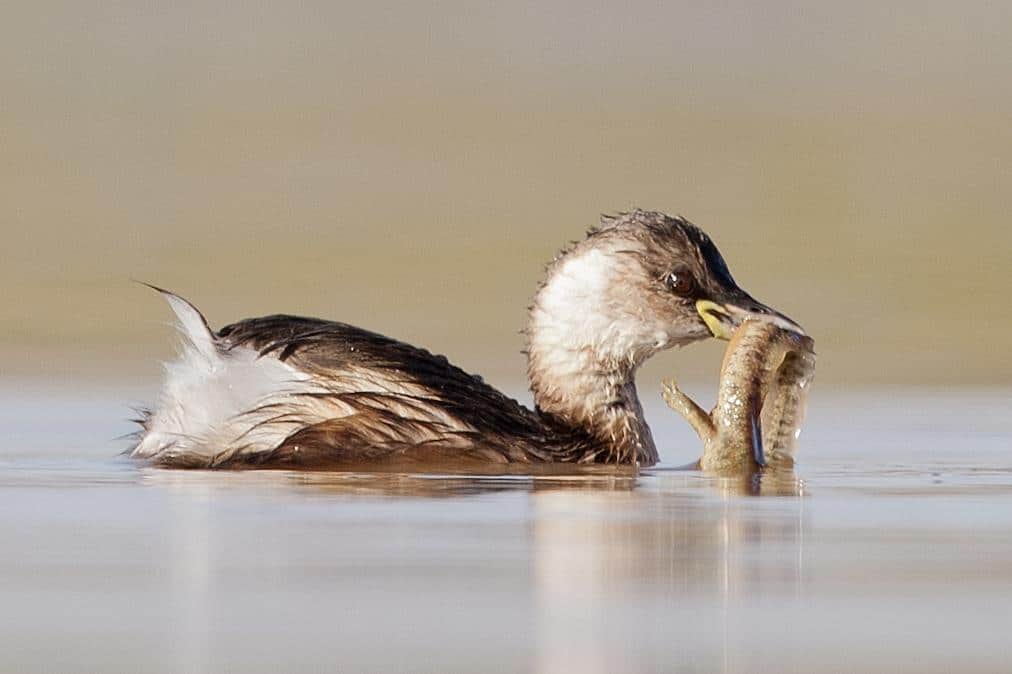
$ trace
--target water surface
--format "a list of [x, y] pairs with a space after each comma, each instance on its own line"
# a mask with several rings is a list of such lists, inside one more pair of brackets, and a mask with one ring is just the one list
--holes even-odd
[[690, 430], [659, 405], [649, 410], [666, 464], [638, 475], [506, 477], [176, 472], [145, 468], [117, 456], [128, 394], [11, 389], [0, 396], [0, 671], [28, 672], [378, 671], [626, 672], [949, 671], [1003, 671], [1012, 595], [1012, 428], [1009, 391], [815, 393], [800, 451], [797, 478], [757, 484], [717, 479], [671, 468], [691, 459], [696, 445]]

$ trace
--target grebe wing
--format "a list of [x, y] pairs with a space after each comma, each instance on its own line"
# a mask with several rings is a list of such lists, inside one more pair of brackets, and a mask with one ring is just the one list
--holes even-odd
[[308, 465], [389, 459], [436, 460], [452, 457], [486, 462], [551, 460], [542, 446], [546, 433], [537, 415], [440, 356], [378, 334], [338, 322], [284, 315], [243, 320], [213, 333], [198, 310], [184, 298], [160, 290], [175, 311], [184, 340], [179, 359], [166, 365], [166, 379], [157, 405], [142, 415], [141, 429], [130, 455], [168, 465], [199, 467], [277, 463]]
[[426, 399], [474, 428], [496, 432], [541, 435], [542, 429], [535, 414], [475, 376], [451, 364], [445, 357], [377, 333], [340, 322], [286, 315], [274, 315], [237, 322], [221, 329], [216, 335], [225, 350], [244, 347], [255, 349], [263, 357], [273, 357], [322, 381], [342, 382], [341, 389], [346, 390], [359, 380], [363, 387], [362, 393], [383, 393], [375, 390], [377, 386], [393, 394], [402, 394], [405, 385], [425, 403]]

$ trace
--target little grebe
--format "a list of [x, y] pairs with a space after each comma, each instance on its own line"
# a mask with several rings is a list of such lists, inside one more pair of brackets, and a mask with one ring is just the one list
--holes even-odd
[[636, 392], [634, 377], [639, 366], [654, 353], [712, 336], [727, 339], [744, 319], [760, 315], [791, 330], [800, 330], [794, 322], [752, 298], [736, 284], [716, 246], [702, 230], [680, 217], [639, 210], [602, 220], [601, 224], [556, 257], [535, 296], [526, 329], [528, 373], [536, 407], [530, 410], [435, 354], [381, 335], [338, 322], [284, 315], [247, 319], [213, 332], [197, 308], [177, 295], [161, 290], [176, 314], [185, 342], [179, 359], [167, 365], [165, 383], [157, 405], [143, 413], [137, 442], [129, 455], [165, 466], [204, 468], [245, 467], [336, 467], [366, 464], [509, 463], [607, 463], [653, 465], [659, 459]]

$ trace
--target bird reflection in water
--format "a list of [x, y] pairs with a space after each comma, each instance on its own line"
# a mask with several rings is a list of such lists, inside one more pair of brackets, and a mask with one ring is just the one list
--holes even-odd
[[[669, 671], [675, 662], [688, 671], [749, 671], [745, 654], [754, 631], [740, 608], [769, 594], [796, 599], [801, 593], [804, 574], [803, 540], [805, 527], [803, 483], [792, 475], [767, 473], [735, 478], [707, 477], [695, 472], [653, 471], [636, 490], [588, 491], [556, 490], [533, 493], [532, 537], [538, 644], [537, 672]], [[687, 634], [665, 634], [674, 625]], [[747, 498], [758, 495], [784, 498]]]
[[[769, 595], [798, 597], [803, 587], [804, 487], [793, 474], [772, 472], [729, 478], [688, 470], [662, 469], [640, 472], [598, 468], [566, 473], [475, 475], [267, 471], [234, 472], [145, 470], [142, 481], [167, 490], [177, 510], [173, 583], [179, 623], [191, 626], [189, 639], [176, 655], [180, 666], [193, 672], [209, 668], [216, 649], [206, 628], [221, 591], [220, 568], [235, 554], [252, 554], [299, 576], [304, 562], [289, 546], [325, 546], [325, 559], [354, 560], [352, 567], [336, 566], [324, 589], [332, 593], [359, 585], [352, 568], [390, 568], [403, 577], [396, 582], [420, 593], [417, 602], [430, 595], [423, 581], [435, 566], [467, 564], [475, 582], [511, 587], [512, 598], [527, 616], [518, 648], [528, 648], [534, 671], [666, 671], [676, 657], [690, 669], [747, 671], [748, 635], [755, 632], [741, 606]], [[264, 513], [275, 534], [224, 536], [226, 527], [256, 531], [254, 522], [234, 519], [233, 499], [274, 502]], [[465, 560], [441, 557], [463, 550], [469, 551]], [[488, 611], [509, 610], [508, 606], [489, 604]], [[444, 518], [471, 512], [466, 521]], [[469, 619], [498, 620], [484, 613]], [[376, 509], [376, 498], [393, 505]], [[428, 507], [409, 501], [427, 499]], [[294, 529], [278, 534], [277, 526]], [[419, 517], [401, 522], [411, 512]]]

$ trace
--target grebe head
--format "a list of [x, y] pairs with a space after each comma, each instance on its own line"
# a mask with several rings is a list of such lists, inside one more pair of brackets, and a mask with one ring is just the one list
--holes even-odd
[[803, 331], [795, 322], [754, 299], [737, 285], [715, 244], [701, 229], [679, 217], [639, 210], [613, 218], [608, 217], [583, 240], [560, 254], [549, 267], [548, 274], [535, 299], [527, 332], [531, 347], [545, 341], [592, 354], [600, 365], [636, 367], [655, 352], [713, 336], [727, 340], [742, 320], [761, 316], [795, 332]]
[[603, 218], [600, 226], [589, 233], [586, 239], [563, 251], [548, 268], [547, 277], [535, 297], [527, 327], [529, 373], [538, 408], [575, 423], [587, 424], [603, 405], [631, 406], [635, 397], [632, 379], [637, 367], [656, 352], [713, 336], [727, 340], [739, 324], [747, 318], [761, 316], [796, 331], [802, 331], [794, 322], [751, 297], [736, 284], [716, 246], [704, 232], [683, 218], [639, 210], [616, 217]]

